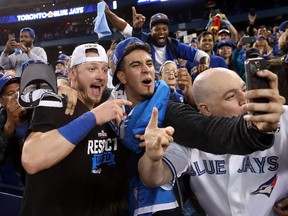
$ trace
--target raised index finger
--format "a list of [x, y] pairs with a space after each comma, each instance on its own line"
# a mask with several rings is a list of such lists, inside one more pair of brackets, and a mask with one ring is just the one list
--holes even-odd
[[152, 129], [156, 129], [158, 126], [158, 110], [155, 106], [152, 111], [152, 113], [151, 117], [147, 126], [147, 128]]
[[136, 9], [133, 5], [132, 8], [132, 14], [134, 18], [137, 14]]

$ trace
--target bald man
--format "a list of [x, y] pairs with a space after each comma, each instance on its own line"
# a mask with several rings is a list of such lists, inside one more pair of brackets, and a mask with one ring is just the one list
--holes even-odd
[[[274, 144], [270, 149], [263, 151], [257, 151], [249, 155], [240, 156], [227, 154], [219, 155], [204, 152], [197, 149], [186, 147], [173, 143], [167, 148], [162, 159], [162, 171], [160, 168], [158, 182], [152, 183], [150, 179], [146, 178], [147, 174], [140, 171], [142, 181], [150, 186], [172, 182], [177, 177], [187, 173], [190, 177], [189, 181], [191, 189], [196, 195], [201, 206], [207, 214], [217, 216], [242, 214], [243, 215], [258, 215], [265, 216], [278, 214], [282, 215], [284, 211], [283, 205], [274, 204], [287, 195], [288, 189], [287, 181], [288, 175], [288, 171], [287, 167], [288, 161], [288, 130], [286, 126], [288, 119], [288, 107], [284, 106], [285, 111], [282, 115], [280, 120], [281, 126], [280, 132], [275, 134]], [[194, 99], [200, 111], [207, 116], [231, 116], [240, 115], [243, 111], [241, 107], [245, 102], [244, 95], [246, 88], [245, 84], [242, 80], [235, 72], [228, 69], [220, 68], [211, 68], [198, 75], [193, 84], [193, 89]], [[148, 160], [152, 159], [152, 163], [159, 162], [155, 156], [155, 151], [151, 151], [151, 147], [146, 147], [146, 151], [144, 155], [140, 160], [139, 167], [144, 164], [148, 170]], [[259, 90], [259, 96], [263, 96], [269, 98], [270, 103], [277, 103], [278, 98], [275, 98], [270, 88], [265, 90]], [[266, 70], [257, 74], [260, 76], [266, 76], [271, 82], [277, 80], [276, 74]], [[159, 152], [165, 150], [160, 148]]]
[[239, 77], [237, 73], [228, 69], [222, 68], [212, 68], [204, 72], [200, 77], [195, 79], [193, 86], [193, 94], [195, 103], [200, 111], [204, 114], [208, 116], [235, 116], [240, 115], [243, 111], [241, 106], [246, 103], [244, 96], [244, 92], [246, 91], [246, 86], [244, 81]]

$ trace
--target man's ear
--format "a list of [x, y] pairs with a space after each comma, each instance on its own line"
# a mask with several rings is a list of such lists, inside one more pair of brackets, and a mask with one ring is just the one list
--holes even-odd
[[72, 79], [75, 79], [76, 75], [76, 68], [74, 67], [70, 68], [69, 68], [67, 72], [67, 76]]
[[117, 73], [117, 77], [122, 84], [126, 84], [127, 82], [125, 73], [122, 71], [118, 71]]
[[208, 104], [203, 103], [199, 103], [197, 106], [201, 113], [207, 116], [211, 116], [212, 115], [207, 105]]

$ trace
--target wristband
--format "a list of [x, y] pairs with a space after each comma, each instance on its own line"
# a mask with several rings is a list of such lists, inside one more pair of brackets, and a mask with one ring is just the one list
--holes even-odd
[[231, 25], [230, 21], [226, 20], [221, 20], [223, 21], [225, 25]]
[[73, 121], [62, 127], [57, 129], [60, 134], [67, 140], [71, 143], [75, 145], [77, 145], [96, 125], [96, 117], [90, 110], [79, 117], [73, 120]]
[[211, 25], [213, 20], [210, 20], [207, 24], [205, 28], [206, 31], [210, 26]]

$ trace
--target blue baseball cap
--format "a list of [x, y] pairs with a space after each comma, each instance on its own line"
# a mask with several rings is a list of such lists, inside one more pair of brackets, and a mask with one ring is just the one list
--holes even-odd
[[58, 57], [58, 61], [59, 60], [67, 61], [71, 59], [70, 58], [68, 55], [64, 54], [60, 54]]
[[261, 38], [266, 39], [264, 35], [257, 35], [256, 38], [256, 40], [259, 40]]
[[59, 58], [56, 62], [57, 65], [59, 63], [65, 66], [65, 60], [60, 60]]
[[14, 77], [14, 76], [10, 74], [6, 75], [0, 74], [0, 95], [2, 95], [2, 92], [4, 88], [5, 87], [9, 84], [13, 83], [17, 82], [15, 83], [20, 83], [20, 78], [18, 77]]
[[23, 27], [20, 31], [20, 35], [22, 32], [28, 32], [30, 36], [34, 39], [35, 37], [35, 32], [32, 28], [26, 27], [24, 29]]
[[218, 49], [224, 46], [228, 46], [232, 47], [233, 50], [236, 46], [231, 40], [222, 40], [217, 43], [217, 47]]
[[283, 33], [284, 31], [285, 33], [285, 29], [288, 28], [288, 20], [283, 22], [279, 25], [279, 31]]
[[[141, 49], [146, 51], [151, 54], [151, 50], [150, 46], [139, 39], [135, 37], [130, 37], [118, 43], [112, 56], [112, 62], [115, 68], [115, 72], [114, 73], [112, 82], [115, 87], [120, 82], [117, 76], [117, 72], [119, 71], [119, 66], [123, 58], [127, 55], [133, 51], [137, 49]], [[127, 48], [132, 47], [129, 49]]]

